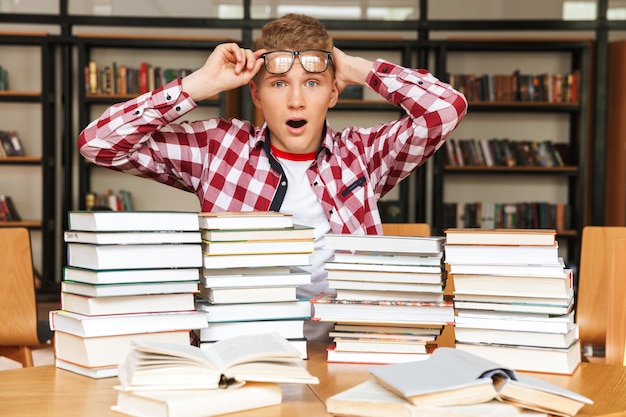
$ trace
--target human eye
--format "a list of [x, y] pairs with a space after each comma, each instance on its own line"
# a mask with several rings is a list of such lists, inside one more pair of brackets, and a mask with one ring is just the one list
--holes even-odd
[[278, 80], [280, 81], [276, 81], [271, 85], [276, 88], [284, 88], [286, 85], [287, 84], [283, 81]]
[[308, 87], [315, 87], [319, 85], [320, 83], [316, 80], [309, 80], [304, 84]]

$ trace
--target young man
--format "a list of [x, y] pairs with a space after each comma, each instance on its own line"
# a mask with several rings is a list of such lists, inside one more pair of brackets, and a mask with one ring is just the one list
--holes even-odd
[[[430, 157], [439, 148], [465, 115], [468, 104], [462, 95], [424, 70], [407, 69], [382, 60], [374, 62], [346, 54], [332, 45], [332, 39], [320, 22], [307, 16], [291, 14], [264, 25], [260, 49], [253, 51], [232, 43], [219, 45], [210, 55], [203, 67], [183, 78], [124, 103], [113, 105], [81, 133], [78, 144], [82, 156], [99, 165], [148, 178], [195, 193], [200, 201], [201, 211], [279, 211], [293, 214], [296, 223], [315, 227], [317, 252], [312, 256], [313, 285], [300, 289], [301, 296], [314, 296], [326, 288], [323, 263], [332, 255], [321, 250], [324, 233], [382, 234], [377, 201]], [[337, 103], [338, 95], [348, 85], [366, 85], [385, 99], [405, 109], [407, 115], [391, 122], [366, 128], [351, 127], [336, 133], [326, 122], [327, 111]], [[196, 102], [249, 83], [252, 100], [267, 122], [258, 128], [248, 121], [217, 119], [176, 124], [176, 120], [197, 106]]]

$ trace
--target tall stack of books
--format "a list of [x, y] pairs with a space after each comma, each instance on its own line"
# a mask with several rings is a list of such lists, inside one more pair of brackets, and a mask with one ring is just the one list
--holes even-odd
[[453, 302], [444, 300], [445, 283], [442, 267], [444, 237], [417, 237], [329, 234], [325, 238], [325, 247], [336, 251], [333, 259], [325, 264], [330, 291], [311, 300], [314, 305], [314, 320], [335, 322], [334, 330], [329, 333], [334, 343], [329, 347], [327, 361], [332, 362], [375, 363], [395, 363], [425, 359], [436, 345], [436, 340], [445, 325], [454, 322]]
[[263, 332], [277, 332], [300, 350], [303, 358], [308, 358], [303, 323], [311, 318], [311, 307], [308, 299], [299, 299], [296, 293], [297, 287], [311, 283], [311, 273], [301, 268], [310, 265], [310, 256], [314, 249], [314, 228], [294, 225], [291, 215], [275, 212], [223, 212], [218, 213], [201, 213], [199, 218], [202, 237], [203, 259], [200, 290], [196, 304], [197, 309], [206, 312], [207, 327], [196, 331], [200, 348], [209, 347], [212, 343], [228, 338]]
[[130, 350], [130, 342], [161, 342], [190, 345], [190, 331], [206, 326], [205, 314], [195, 310], [194, 296], [198, 291], [199, 273], [202, 262], [198, 213], [188, 212], [155, 212], [73, 211], [68, 213], [69, 226], [64, 235], [68, 250], [67, 261], [61, 286], [61, 310], [50, 311], [50, 327], [55, 331], [54, 346], [57, 367], [95, 378], [112, 377], [118, 375], [118, 367]]
[[578, 327], [574, 320], [574, 292], [572, 283], [573, 275], [559, 256], [555, 230], [547, 229], [446, 229], [445, 262], [454, 286], [455, 324], [456, 347], [519, 370], [571, 374], [581, 361], [581, 348], [578, 336]]

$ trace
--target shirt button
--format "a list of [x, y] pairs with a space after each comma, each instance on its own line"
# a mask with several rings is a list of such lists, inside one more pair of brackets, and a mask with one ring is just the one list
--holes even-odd
[[420, 85], [423, 85], [423, 81], [418, 81], [419, 86]]
[[180, 111], [181, 109], [181, 107], [180, 106], [176, 106], [175, 109], [176, 111]]
[[329, 210], [329, 214], [333, 214], [333, 210], [331, 210], [333, 209]]
[[378, 80], [374, 80], [373, 83], [374, 86], [377, 86], [378, 84]]
[[286, 186], [286, 182], [284, 181], [282, 181], [281, 184], [281, 186]]
[[318, 184], [318, 183], [316, 180], [313, 184], [313, 186], [317, 186]]
[[171, 100], [171, 95], [168, 94], [166, 97], [167, 100]]
[[139, 109], [138, 111], [137, 109], [134, 113], [134, 115], [139, 115], [140, 113]]
[[383, 73], [388, 73], [389, 69], [386, 67], [385, 66], [382, 70]]

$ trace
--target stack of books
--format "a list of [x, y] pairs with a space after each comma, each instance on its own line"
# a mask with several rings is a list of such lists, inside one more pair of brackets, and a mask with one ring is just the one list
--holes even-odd
[[325, 264], [330, 291], [313, 298], [315, 320], [335, 323], [334, 331], [329, 332], [334, 341], [328, 350], [327, 362], [380, 363], [394, 363], [425, 359], [436, 345], [436, 340], [445, 325], [453, 323], [454, 315], [452, 301], [443, 300], [445, 283], [442, 267], [444, 237], [417, 237], [329, 234], [325, 236], [325, 248], [335, 250], [335, 256]]
[[455, 324], [456, 347], [483, 357], [491, 359], [518, 370], [571, 374], [581, 361], [581, 348], [578, 336], [578, 327], [574, 319], [574, 304], [573, 273], [559, 256], [555, 230], [546, 229], [454, 229], [446, 229], [445, 262], [454, 286]]
[[314, 228], [294, 225], [291, 215], [275, 212], [222, 212], [218, 213], [201, 213], [199, 217], [202, 238], [203, 260], [200, 290], [196, 300], [196, 309], [206, 312], [208, 326], [195, 332], [201, 348], [223, 339], [255, 333], [276, 331], [301, 351], [303, 358], [308, 358], [303, 323], [311, 318], [311, 307], [308, 299], [299, 299], [296, 293], [298, 286], [311, 284], [311, 273], [301, 268], [310, 265], [310, 256], [314, 249]]
[[150, 341], [190, 345], [190, 331], [206, 326], [205, 314], [195, 310], [194, 296], [198, 292], [199, 274], [202, 261], [198, 213], [186, 212], [155, 212], [73, 211], [68, 213], [69, 227], [63, 235], [68, 248], [67, 261], [61, 286], [61, 310], [50, 311], [50, 327], [55, 331], [54, 346], [57, 367], [95, 378], [112, 377], [118, 375], [118, 366], [130, 351], [130, 342]]
[[134, 343], [131, 351], [120, 367], [117, 403], [111, 407], [114, 411], [133, 416], [167, 416], [206, 417], [280, 404], [282, 400], [281, 383], [316, 384], [320, 381], [308, 372], [304, 366], [299, 351], [277, 333], [272, 332], [229, 338], [215, 343], [204, 349], [193, 346], [182, 346], [150, 342]]

